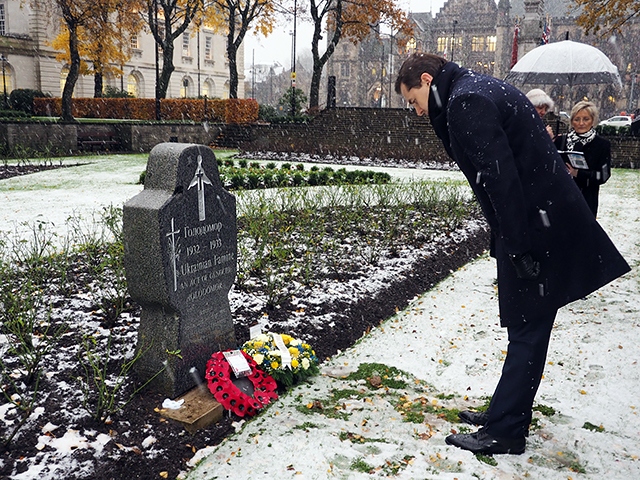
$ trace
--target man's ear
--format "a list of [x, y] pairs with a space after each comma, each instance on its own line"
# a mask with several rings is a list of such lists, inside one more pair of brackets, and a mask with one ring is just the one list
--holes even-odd
[[429, 73], [425, 72], [421, 74], [420, 78], [423, 84], [424, 83], [432, 83], [433, 78]]

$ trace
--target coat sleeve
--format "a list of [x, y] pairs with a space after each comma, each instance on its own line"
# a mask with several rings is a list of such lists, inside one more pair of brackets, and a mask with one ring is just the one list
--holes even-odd
[[[522, 179], [508, 138], [502, 123], [502, 119], [495, 103], [481, 94], [467, 93], [451, 99], [448, 107], [449, 132], [452, 148], [456, 161], [460, 164], [483, 207], [484, 214], [495, 218], [488, 218], [489, 223], [497, 225], [499, 230], [493, 233], [500, 237], [508, 254], [525, 253], [531, 249], [526, 207], [522, 182], [527, 180]], [[475, 180], [469, 173], [475, 172]], [[490, 205], [485, 205], [487, 198]]]
[[585, 148], [585, 156], [590, 168], [583, 170], [578, 170], [577, 174], [580, 181], [586, 185], [600, 185], [606, 183], [611, 174], [611, 155], [610, 142], [602, 137], [597, 136], [594, 140], [592, 148]]

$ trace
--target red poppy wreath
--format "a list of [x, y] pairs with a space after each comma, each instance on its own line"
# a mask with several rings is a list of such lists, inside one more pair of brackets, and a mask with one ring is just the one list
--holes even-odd
[[249, 396], [240, 390], [232, 381], [232, 369], [223, 352], [215, 352], [207, 363], [205, 377], [208, 383], [208, 387], [218, 402], [222, 404], [225, 409], [230, 410], [240, 417], [255, 415], [258, 410], [269, 404], [272, 400], [278, 399], [276, 381], [259, 368], [251, 356], [242, 351], [251, 369], [251, 374], [246, 377], [253, 385], [254, 389], [253, 396]]

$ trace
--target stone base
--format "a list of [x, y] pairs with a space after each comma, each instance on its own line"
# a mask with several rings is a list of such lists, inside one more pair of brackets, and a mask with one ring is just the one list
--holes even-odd
[[184, 402], [179, 409], [160, 409], [160, 414], [164, 417], [181, 423], [189, 433], [194, 433], [198, 430], [204, 428], [219, 421], [222, 417], [224, 412], [224, 408], [213, 396], [205, 386], [200, 386], [189, 391], [176, 399], [178, 401], [184, 398]]

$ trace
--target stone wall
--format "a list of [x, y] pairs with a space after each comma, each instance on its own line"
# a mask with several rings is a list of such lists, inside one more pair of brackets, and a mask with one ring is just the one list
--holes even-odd
[[121, 151], [142, 152], [150, 152], [153, 147], [158, 144], [167, 142], [178, 143], [190, 143], [204, 145], [212, 145], [216, 140], [220, 132], [220, 128], [216, 125], [202, 124], [162, 124], [158, 125], [152, 124], [123, 123], [117, 125], [116, 131], [120, 142]]
[[[149, 152], [156, 144], [167, 142], [192, 143], [239, 149], [249, 152], [267, 151], [382, 158], [403, 159], [424, 162], [449, 162], [448, 157], [426, 118], [420, 117], [405, 109], [353, 108], [325, 109], [308, 124], [267, 124], [245, 125], [219, 124], [145, 124], [129, 122], [106, 124], [66, 124], [18, 122], [0, 124], [0, 144], [12, 150], [19, 145], [35, 149], [56, 148], [64, 151], [101, 150], [132, 152]], [[607, 136], [612, 144], [612, 159], [614, 167], [640, 168], [640, 136]], [[97, 138], [83, 144], [78, 140]], [[99, 139], [107, 139], [104, 144], [99, 144]]]
[[80, 151], [150, 152], [155, 145], [166, 142], [213, 145], [220, 132], [219, 126], [206, 124], [141, 124], [126, 121], [121, 123], [52, 123], [30, 122], [0, 123], [0, 143], [10, 152], [22, 147], [31, 150], [50, 150], [70, 153]]
[[[427, 120], [406, 109], [355, 108], [345, 108], [325, 109], [308, 124], [282, 124], [239, 126], [222, 126], [222, 132], [216, 145], [230, 147], [237, 147], [244, 151], [251, 152], [265, 151], [306, 153], [321, 155], [331, 154], [336, 155], [383, 158], [394, 158], [421, 161], [449, 162], [448, 156]], [[640, 137], [622, 136], [608, 137], [612, 144], [612, 161], [614, 167], [631, 168], [640, 168]], [[562, 124], [561, 133], [565, 133], [566, 129]], [[550, 122], [554, 128], [556, 123]]]
[[0, 143], [9, 151], [13, 151], [20, 148], [35, 150], [40, 150], [55, 149], [59, 151], [70, 152], [77, 149], [77, 124], [49, 124], [18, 122], [20, 123], [0, 123]]
[[[418, 116], [406, 109], [355, 108], [325, 109], [309, 124], [277, 124], [251, 126], [251, 136], [245, 134], [239, 138], [238, 147], [246, 151], [268, 151], [305, 153], [321, 155], [333, 155], [420, 160], [448, 161], [447, 155], [432, 129], [427, 119]], [[223, 128], [223, 138], [229, 135]]]

